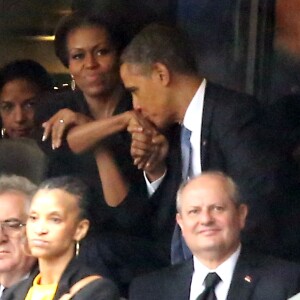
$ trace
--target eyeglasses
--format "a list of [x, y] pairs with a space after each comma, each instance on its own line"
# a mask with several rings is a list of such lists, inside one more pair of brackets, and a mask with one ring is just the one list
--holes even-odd
[[7, 220], [0, 222], [0, 225], [2, 232], [10, 236], [12, 236], [20, 232], [21, 228], [23, 228], [26, 224], [21, 222], [20, 220], [16, 219], [10, 219], [12, 220]]

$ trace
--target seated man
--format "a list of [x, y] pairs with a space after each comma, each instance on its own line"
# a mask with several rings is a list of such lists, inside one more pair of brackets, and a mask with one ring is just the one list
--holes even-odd
[[219, 172], [205, 172], [180, 187], [177, 198], [177, 220], [186, 241], [193, 254], [193, 258], [182, 263], [155, 273], [152, 273], [134, 280], [130, 290], [130, 299], [161, 299], [168, 299], [177, 300], [188, 299], [192, 300], [209, 299], [223, 300], [228, 299], [260, 299], [285, 300], [300, 291], [300, 266], [296, 264], [277, 259], [272, 257], [248, 252], [240, 243], [240, 234], [245, 224], [247, 213], [247, 206], [240, 203], [240, 199], [236, 185], [230, 178]]
[[24, 236], [25, 232], [24, 227], [30, 205], [31, 198], [37, 187], [31, 183], [28, 179], [14, 175], [10, 176], [2, 175], [0, 178], [0, 258], [0, 298], [1, 298], [4, 288], [7, 288], [29, 275], [35, 264], [36, 259], [25, 254], [23, 247], [24, 245]]

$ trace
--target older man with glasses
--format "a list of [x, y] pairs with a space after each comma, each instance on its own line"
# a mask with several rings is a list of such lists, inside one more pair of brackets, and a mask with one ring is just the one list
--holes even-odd
[[32, 196], [37, 188], [26, 178], [14, 175], [8, 176], [3, 174], [0, 178], [0, 300], [4, 289], [9, 287], [15, 283], [29, 275], [35, 264], [36, 259], [27, 255], [24, 250], [24, 236], [25, 232], [24, 227], [25, 226]]

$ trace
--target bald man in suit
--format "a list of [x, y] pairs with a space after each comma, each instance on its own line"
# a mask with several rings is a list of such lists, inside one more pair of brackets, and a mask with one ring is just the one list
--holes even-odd
[[216, 300], [286, 300], [300, 291], [300, 266], [296, 264], [277, 259], [272, 257], [249, 252], [240, 242], [240, 232], [244, 227], [247, 214], [247, 206], [240, 203], [240, 196], [236, 185], [231, 178], [220, 172], [205, 172], [196, 177], [180, 188], [177, 198], [177, 220], [186, 241], [193, 254], [193, 258], [182, 263], [160, 271], [140, 277], [134, 280], [130, 289], [130, 300], [142, 300], [158, 299], [162, 300], [207, 299], [211, 298], [197, 298], [207, 292], [206, 278], [210, 273], [219, 278], [209, 292], [214, 294]]

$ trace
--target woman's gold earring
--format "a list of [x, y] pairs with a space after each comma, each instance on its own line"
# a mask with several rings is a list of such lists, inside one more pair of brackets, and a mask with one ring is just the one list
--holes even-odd
[[6, 130], [3, 126], [1, 129], [1, 138], [5, 138], [6, 136]]
[[75, 249], [75, 253], [76, 257], [78, 257], [80, 249], [80, 245], [79, 241], [76, 241]]
[[73, 75], [71, 75], [72, 80], [71, 81], [71, 87], [72, 91], [75, 91], [76, 87], [76, 83], [74, 79]]

